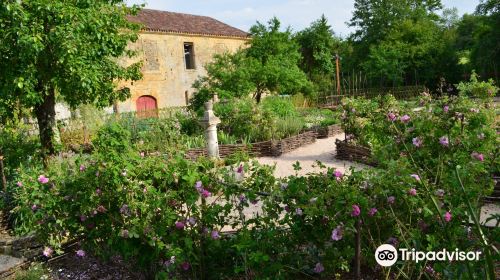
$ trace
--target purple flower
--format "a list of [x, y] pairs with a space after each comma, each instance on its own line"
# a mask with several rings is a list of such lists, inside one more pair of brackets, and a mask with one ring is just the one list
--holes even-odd
[[127, 204], [123, 204], [121, 208], [120, 209], [120, 213], [126, 216], [129, 216], [130, 214], [130, 210]]
[[22, 187], [23, 186], [22, 182], [19, 181], [15, 184], [19, 187]]
[[389, 112], [387, 115], [388, 120], [392, 122], [394, 122], [396, 119], [396, 115], [394, 114], [395, 113]]
[[252, 200], [251, 201], [250, 200], [251, 204], [255, 205], [260, 201], [257, 199]]
[[81, 250], [77, 250], [76, 253], [76, 255], [79, 257], [85, 257], [86, 254], [85, 251], [80, 249]]
[[419, 176], [420, 175], [414, 174], [409, 175], [417, 181], [420, 181], [421, 180]]
[[443, 189], [439, 189], [435, 191], [435, 195], [439, 197], [443, 197], [445, 192]]
[[281, 186], [280, 187], [282, 191], [286, 190], [288, 188], [288, 184], [286, 183], [281, 183]]
[[201, 181], [197, 181], [195, 185], [196, 190], [201, 193], [202, 191], [202, 183]]
[[416, 137], [412, 139], [412, 142], [414, 146], [418, 148], [422, 146], [423, 142], [423, 140], [421, 138], [417, 137]]
[[99, 177], [100, 174], [99, 171], [96, 171], [95, 176], [98, 177]]
[[352, 113], [355, 113], [356, 111], [355, 107], [354, 109], [353, 107], [351, 110]]
[[324, 266], [320, 263], [318, 263], [315, 265], [314, 272], [318, 274], [324, 271]]
[[237, 170], [238, 171], [236, 172], [241, 174], [243, 171], [243, 164], [240, 164], [240, 165]]
[[443, 136], [439, 138], [439, 142], [442, 146], [447, 147], [449, 146], [449, 140], [447, 136]]
[[303, 215], [303, 210], [301, 208], [297, 208], [295, 211], [296, 215], [301, 216]]
[[129, 231], [126, 229], [124, 229], [122, 230], [120, 235], [124, 238], [128, 238], [129, 236]]
[[353, 204], [355, 205], [352, 205], [352, 209], [351, 216], [355, 217], [359, 216], [361, 212], [360, 208], [357, 204]]
[[447, 211], [444, 216], [444, 220], [447, 222], [450, 222], [452, 218], [452, 216], [450, 212], [448, 211]]
[[287, 204], [285, 207], [284, 205], [284, 209], [286, 212], [290, 212], [290, 208]]
[[398, 239], [394, 237], [390, 237], [387, 241], [387, 243], [393, 245], [393, 246], [397, 246], [399, 243]]
[[48, 258], [52, 256], [53, 252], [53, 251], [54, 250], [49, 247], [45, 247], [43, 251], [43, 255]]
[[84, 215], [80, 215], [80, 221], [82, 222], [86, 221], [87, 217]]
[[394, 196], [390, 196], [387, 198], [387, 202], [390, 204], [394, 204], [395, 200], [395, 197]]
[[409, 195], [412, 196], [416, 196], [417, 194], [417, 190], [415, 188], [411, 188], [408, 192]]
[[181, 221], [177, 221], [175, 224], [175, 227], [180, 230], [183, 230], [185, 226], [185, 223]]
[[336, 178], [340, 178], [344, 175], [343, 174], [341, 171], [337, 170], [336, 170], [334, 174]]
[[184, 262], [181, 264], [181, 268], [185, 271], [189, 270], [190, 268], [190, 263], [188, 262]]
[[425, 272], [431, 275], [434, 275], [435, 274], [435, 270], [431, 267], [433, 266], [427, 265], [425, 268]]
[[102, 194], [102, 192], [100, 188], [98, 188], [97, 190], [96, 188], [96, 193], [98, 196]]
[[220, 236], [218, 231], [214, 230], [211, 232], [211, 238], [214, 240], [220, 239], [221, 236]]
[[446, 104], [443, 108], [444, 112], [447, 113], [449, 112], [449, 106], [447, 105]]
[[400, 118], [401, 122], [402, 122], [406, 124], [407, 123], [410, 121], [410, 116], [406, 115], [404, 115]]
[[85, 171], [86, 167], [82, 164], [83, 165], [80, 165], [79, 169], [81, 172]]
[[377, 208], [371, 208], [368, 213], [369, 216], [373, 216], [378, 212]]
[[196, 218], [192, 217], [188, 218], [188, 223], [192, 226], [194, 226], [196, 223]]
[[45, 177], [44, 175], [40, 175], [38, 178], [38, 182], [43, 183], [41, 184], [45, 184], [49, 182], [49, 178]]
[[471, 155], [471, 157], [482, 162], [483, 160], [484, 162], [484, 155], [480, 153], [474, 152]]
[[343, 227], [340, 225], [339, 225], [332, 231], [332, 235], [331, 236], [332, 240], [337, 241], [341, 240], [343, 237]]
[[211, 196], [211, 194], [208, 190], [204, 189], [203, 190], [201, 193], [201, 195], [205, 198], [207, 198]]
[[244, 195], [246, 194], [240, 194], [238, 198], [239, 198], [239, 200], [241, 203], [245, 203], [247, 200], [246, 196]]
[[38, 208], [39, 207], [35, 204], [34, 203], [31, 207], [32, 211], [36, 211]]

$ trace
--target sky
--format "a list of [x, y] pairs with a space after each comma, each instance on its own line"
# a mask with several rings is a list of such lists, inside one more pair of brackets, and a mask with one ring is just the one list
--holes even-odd
[[[347, 37], [354, 30], [347, 26], [346, 22], [350, 20], [354, 7], [354, 0], [256, 0], [252, 1], [246, 0], [125, 0], [129, 4], [139, 4], [146, 3], [146, 8], [199, 15], [209, 16], [242, 30], [247, 31], [257, 21], [266, 22], [274, 16], [278, 17], [284, 26], [289, 26], [295, 31], [299, 31], [310, 25], [310, 23], [317, 19], [324, 13], [337, 36]], [[443, 6], [446, 8], [456, 7], [460, 15], [467, 13], [472, 13], [480, 0], [442, 0]]]

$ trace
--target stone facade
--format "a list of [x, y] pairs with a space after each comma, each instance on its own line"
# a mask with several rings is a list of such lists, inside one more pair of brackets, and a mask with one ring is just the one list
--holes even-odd
[[[226, 52], [234, 52], [245, 46], [249, 38], [209, 35], [203, 35], [146, 31], [142, 31], [137, 42], [131, 45], [131, 48], [138, 51], [138, 55], [135, 59], [143, 60], [143, 80], [120, 85], [129, 87], [131, 91], [131, 98], [117, 104], [118, 112], [136, 111], [137, 100], [142, 96], [150, 96], [157, 100], [157, 108], [186, 106], [188, 99], [192, 97], [193, 93], [192, 85], [197, 78], [206, 74], [204, 66], [211, 61], [214, 55]], [[186, 63], [184, 51], [184, 43], [192, 44], [194, 51], [194, 69], [186, 69]], [[134, 61], [126, 61], [131, 64]]]

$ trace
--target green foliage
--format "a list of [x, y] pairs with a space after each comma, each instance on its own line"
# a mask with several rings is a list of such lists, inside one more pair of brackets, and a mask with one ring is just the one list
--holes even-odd
[[290, 98], [283, 96], [277, 96], [275, 97], [271, 96], [263, 99], [261, 103], [261, 106], [264, 111], [268, 112], [277, 117], [290, 117], [297, 116], [298, 113]]
[[108, 106], [116, 100], [124, 100], [130, 96], [127, 88], [116, 88], [116, 80], [136, 80], [140, 78], [140, 62], [125, 67], [118, 63], [118, 59], [123, 56], [131, 57], [134, 53], [126, 49], [129, 42], [137, 40], [137, 32], [141, 27], [128, 21], [125, 17], [138, 11], [137, 5], [129, 8], [121, 1], [78, 1], [74, 2], [37, 0], [25, 2], [13, 1], [3, 1], [0, 7], [0, 112], [3, 117], [13, 117], [11, 108], [33, 108], [38, 120], [42, 145], [46, 153], [54, 154], [55, 99], [61, 99], [74, 108], [81, 104], [92, 104], [102, 107]]
[[196, 111], [202, 108], [203, 103], [212, 98], [215, 93], [223, 99], [253, 95], [258, 103], [264, 93], [293, 95], [298, 93], [311, 94], [312, 86], [306, 76], [298, 66], [301, 57], [297, 43], [293, 40], [291, 30], [280, 31], [280, 22], [276, 17], [269, 21], [267, 26], [258, 22], [250, 30], [252, 37], [248, 47], [233, 54], [216, 55], [213, 62], [206, 65], [207, 75], [198, 79], [193, 86], [197, 91], [190, 103], [191, 108]]
[[490, 99], [497, 95], [498, 89], [494, 84], [494, 82], [491, 78], [488, 82], [484, 81], [478, 82], [478, 75], [473, 71], [471, 75], [470, 82], [460, 82], [457, 86], [458, 90], [463, 94], [473, 97], [485, 99]]

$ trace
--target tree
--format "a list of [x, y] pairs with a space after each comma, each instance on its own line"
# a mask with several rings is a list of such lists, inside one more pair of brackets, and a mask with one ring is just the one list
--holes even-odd
[[44, 155], [55, 154], [54, 132], [55, 126], [55, 104], [58, 99], [63, 100], [72, 107], [82, 104], [93, 104], [100, 107], [109, 106], [114, 100], [125, 100], [130, 94], [128, 88], [117, 88], [117, 80], [138, 80], [141, 76], [139, 62], [126, 67], [119, 64], [119, 58], [125, 55], [131, 57], [135, 53], [127, 49], [128, 42], [137, 40], [139, 26], [128, 21], [126, 16], [138, 12], [138, 5], [128, 9], [123, 1], [81, 0], [66, 1], [60, 0], [10, 0], [1, 2], [0, 11], [0, 112], [6, 118], [13, 116], [11, 108], [17, 107], [32, 108], [38, 122], [40, 139]]
[[295, 94], [301, 92], [307, 94], [312, 92], [312, 85], [304, 73], [298, 66], [301, 57], [298, 44], [293, 39], [289, 28], [284, 31], [280, 31], [280, 22], [276, 17], [269, 21], [267, 26], [258, 22], [251, 29], [252, 38], [246, 49], [241, 49], [233, 54], [228, 53], [214, 56], [214, 61], [206, 65], [207, 75], [198, 79], [192, 86], [197, 89], [194, 97], [190, 102], [193, 108], [197, 109], [215, 94], [223, 98], [240, 97], [253, 95], [258, 104], [264, 93], [277, 94]]

